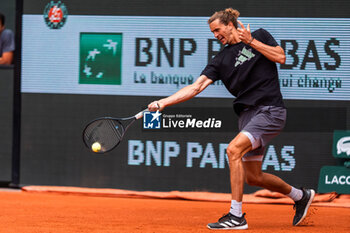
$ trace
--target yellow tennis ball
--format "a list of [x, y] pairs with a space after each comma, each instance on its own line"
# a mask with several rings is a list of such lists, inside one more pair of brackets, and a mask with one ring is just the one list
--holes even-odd
[[101, 149], [101, 144], [98, 142], [96, 142], [92, 144], [92, 150], [95, 152], [99, 152]]

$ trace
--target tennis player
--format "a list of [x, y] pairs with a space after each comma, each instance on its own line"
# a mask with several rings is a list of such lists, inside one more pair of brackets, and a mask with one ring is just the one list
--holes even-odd
[[148, 106], [151, 111], [157, 110], [159, 106], [162, 111], [165, 107], [189, 100], [198, 94], [215, 81], [221, 80], [230, 93], [236, 97], [234, 101], [234, 109], [239, 117], [239, 133], [229, 144], [226, 151], [229, 159], [232, 199], [230, 211], [216, 222], [206, 225], [211, 229], [247, 229], [248, 225], [242, 210], [243, 185], [245, 180], [249, 185], [259, 186], [266, 189], [284, 194], [294, 200], [296, 212], [293, 221], [293, 225], [298, 225], [305, 217], [309, 207], [313, 200], [315, 193], [313, 189], [296, 188], [288, 184], [278, 177], [274, 175], [262, 172], [261, 167], [265, 148], [271, 139], [278, 135], [284, 127], [286, 119], [286, 111], [281, 94], [276, 63], [285, 63], [285, 53], [269, 32], [261, 28], [251, 33], [249, 23], [246, 28], [238, 19], [239, 12], [231, 8], [213, 13], [208, 22], [211, 32], [225, 47], [209, 63], [202, 72], [200, 76], [194, 83], [183, 88], [169, 97], [152, 102]]

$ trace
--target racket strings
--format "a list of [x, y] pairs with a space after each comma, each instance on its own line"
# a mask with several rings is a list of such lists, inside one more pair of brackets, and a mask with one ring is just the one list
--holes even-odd
[[113, 148], [118, 145], [122, 138], [124, 133], [124, 128], [122, 124], [118, 121], [109, 119], [102, 119], [91, 123], [85, 130], [84, 135], [84, 139], [87, 146], [91, 148], [92, 145], [96, 142], [100, 143], [101, 146], [100, 153], [111, 150]]

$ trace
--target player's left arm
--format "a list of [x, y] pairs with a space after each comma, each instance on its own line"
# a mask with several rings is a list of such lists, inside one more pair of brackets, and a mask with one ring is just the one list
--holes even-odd
[[239, 21], [237, 22], [240, 24], [241, 28], [237, 28], [238, 34], [239, 32], [239, 37], [242, 42], [246, 44], [248, 44], [253, 48], [258, 51], [271, 61], [279, 63], [284, 64], [286, 60], [286, 57], [283, 49], [279, 46], [271, 46], [263, 43], [254, 38], [251, 34], [250, 30], [250, 26], [249, 23], [246, 29], [243, 24]]

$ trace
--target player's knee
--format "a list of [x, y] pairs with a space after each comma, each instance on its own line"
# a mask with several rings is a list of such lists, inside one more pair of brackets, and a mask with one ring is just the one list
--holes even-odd
[[229, 161], [233, 161], [240, 160], [242, 156], [242, 151], [235, 145], [230, 145], [226, 150], [227, 156], [228, 154]]

